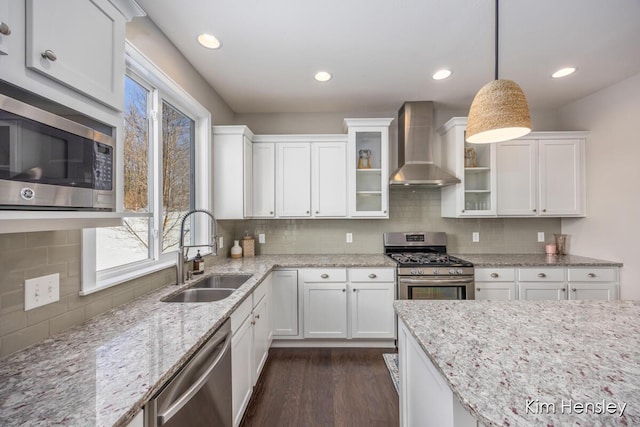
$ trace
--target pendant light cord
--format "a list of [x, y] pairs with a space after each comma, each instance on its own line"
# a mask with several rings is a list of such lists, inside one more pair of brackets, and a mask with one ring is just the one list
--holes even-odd
[[499, 30], [499, 0], [495, 0], [495, 80], [498, 80], [498, 58]]

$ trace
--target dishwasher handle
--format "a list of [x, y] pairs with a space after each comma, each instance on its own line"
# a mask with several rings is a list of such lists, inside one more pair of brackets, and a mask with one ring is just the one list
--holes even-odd
[[219, 347], [224, 339], [224, 344], [221, 349], [215, 353], [215, 359], [202, 375], [180, 396], [162, 413], [157, 416], [158, 425], [164, 425], [183, 407], [184, 407], [207, 382], [209, 378], [222, 358], [227, 352], [230, 346], [231, 340], [231, 333], [227, 333], [213, 342], [207, 344], [208, 347], [214, 346]]

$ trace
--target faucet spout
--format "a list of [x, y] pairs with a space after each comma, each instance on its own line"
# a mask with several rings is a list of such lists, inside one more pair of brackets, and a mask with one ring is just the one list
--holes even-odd
[[[177, 266], [177, 285], [181, 285], [184, 284], [184, 272], [185, 252], [185, 248], [194, 247], [207, 246], [212, 249], [212, 255], [217, 256], [217, 222], [214, 216], [210, 211], [203, 209], [194, 209], [186, 213], [181, 221]], [[212, 231], [209, 243], [205, 245], [184, 245], [184, 229], [186, 221], [189, 217], [196, 213], [204, 213], [210, 217], [212, 222]]]

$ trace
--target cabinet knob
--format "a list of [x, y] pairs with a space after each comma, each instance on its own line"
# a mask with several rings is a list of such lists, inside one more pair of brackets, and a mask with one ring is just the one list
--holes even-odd
[[547, 210], [545, 209], [541, 210], [544, 212], [547, 212]]
[[[342, 292], [346, 292], [346, 289], [342, 289]], [[354, 289], [354, 291], [355, 291], [355, 290]]]
[[358, 290], [354, 288], [353, 291], [354, 293]]
[[275, 213], [272, 211], [270, 211], [270, 215], [273, 215]]
[[596, 274], [594, 273], [588, 273], [588, 277], [593, 278], [597, 277], [596, 276]]
[[306, 211], [306, 214], [310, 214], [310, 211]]
[[378, 276], [377, 275], [373, 273], [372, 273], [368, 275], [369, 278], [374, 279]]
[[491, 273], [490, 276], [490, 277], [494, 278], [498, 278], [499, 276], [499, 274], [494, 272], [495, 273]]
[[565, 288], [561, 288], [561, 291], [564, 292], [565, 292], [566, 289]]
[[533, 209], [533, 212], [537, 212], [537, 209]]
[[387, 212], [387, 210], [384, 210], [383, 213], [386, 214]]
[[321, 278], [325, 279], [329, 278], [329, 275], [325, 273], [324, 272], [321, 276]]
[[257, 323], [254, 321], [249, 322], [252, 324], [250, 325], [254, 325]]
[[546, 276], [546, 274], [544, 273], [539, 273], [538, 276], [540, 278], [545, 278]]
[[48, 60], [53, 62], [57, 60], [57, 57], [54, 52], [48, 49], [41, 53], [42, 58], [48, 59]]
[[315, 211], [315, 214], [319, 214], [319, 211]]
[[577, 292], [577, 288], [573, 288], [571, 289], [573, 292]]
[[256, 314], [255, 319], [260, 319], [260, 315], [258, 314]]
[[479, 292], [481, 291], [481, 288], [476, 288], [476, 291]]
[[461, 209], [461, 213], [464, 213], [465, 212], [464, 208], [462, 211]]
[[4, 22], [0, 22], [0, 34], [7, 36], [11, 34], [11, 30], [9, 26]]

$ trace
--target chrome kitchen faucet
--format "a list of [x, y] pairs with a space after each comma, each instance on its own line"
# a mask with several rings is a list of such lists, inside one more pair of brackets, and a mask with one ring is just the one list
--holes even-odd
[[[184, 284], [184, 262], [188, 260], [184, 250], [185, 248], [206, 246], [212, 248], [212, 255], [217, 256], [217, 222], [212, 213], [204, 209], [194, 209], [185, 214], [181, 222], [177, 266], [177, 285], [181, 285]], [[213, 226], [210, 243], [204, 245], [184, 245], [184, 226], [187, 219], [190, 215], [201, 212], [206, 214], [211, 218]]]

